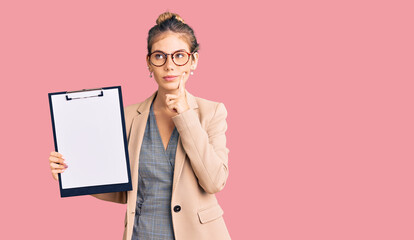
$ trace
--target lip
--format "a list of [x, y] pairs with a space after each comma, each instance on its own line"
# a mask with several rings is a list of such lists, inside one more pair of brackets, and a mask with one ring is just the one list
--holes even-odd
[[172, 81], [178, 77], [173, 75], [170, 75], [162, 77], [167, 81]]

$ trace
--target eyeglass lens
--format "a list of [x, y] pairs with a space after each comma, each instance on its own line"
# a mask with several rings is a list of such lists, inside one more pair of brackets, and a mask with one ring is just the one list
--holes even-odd
[[[155, 52], [150, 55], [150, 59], [151, 63], [157, 66], [161, 66], [161, 65], [165, 64], [167, 57], [168, 56], [161, 52]], [[172, 57], [173, 62], [177, 65], [183, 65], [187, 63], [189, 59], [188, 53], [179, 51], [180, 52], [175, 52]]]

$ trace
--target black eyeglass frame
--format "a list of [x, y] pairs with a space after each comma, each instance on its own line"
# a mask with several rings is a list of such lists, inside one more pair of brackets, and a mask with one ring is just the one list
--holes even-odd
[[[152, 65], [159, 67], [163, 66], [166, 62], [169, 54], [170, 56], [171, 54], [171, 58], [174, 64], [178, 66], [183, 66], [187, 64], [194, 52], [190, 53], [184, 50], [179, 50], [175, 51], [172, 53], [168, 54], [162, 51], [157, 50], [149, 54], [147, 54], [147, 58]], [[186, 63], [180, 65], [175, 62], [174, 59], [173, 55], [178, 52], [182, 52], [187, 54], [188, 56], [188, 61], [187, 59]], [[151, 60], [151, 55], [155, 53], [162, 53], [165, 57], [164, 63], [160, 65], [158, 65], [154, 64]]]

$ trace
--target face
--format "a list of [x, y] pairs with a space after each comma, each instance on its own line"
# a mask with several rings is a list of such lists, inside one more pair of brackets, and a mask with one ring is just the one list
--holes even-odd
[[[159, 86], [161, 88], [168, 92], [175, 92], [178, 87], [179, 82], [183, 76], [183, 81], [185, 84], [190, 75], [190, 71], [195, 71], [198, 61], [198, 53], [193, 53], [194, 59], [190, 56], [189, 61], [185, 65], [181, 66], [177, 66], [172, 60], [171, 55], [168, 55], [165, 64], [161, 66], [154, 66], [147, 57], [147, 63], [149, 71], [153, 73], [154, 78]], [[151, 53], [155, 51], [161, 51], [167, 54], [170, 54], [178, 50], [184, 50], [190, 54], [190, 48], [186, 41], [180, 38], [178, 34], [172, 33], [166, 33], [158, 39], [152, 46]], [[172, 79], [165, 79], [166, 76], [177, 76]], [[184, 72], [186, 75], [182, 76]]]

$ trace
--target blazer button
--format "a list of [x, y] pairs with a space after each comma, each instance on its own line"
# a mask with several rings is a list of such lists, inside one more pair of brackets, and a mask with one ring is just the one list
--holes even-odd
[[175, 213], [176, 212], [179, 212], [181, 209], [182, 208], [178, 205], [177, 204], [174, 208]]

